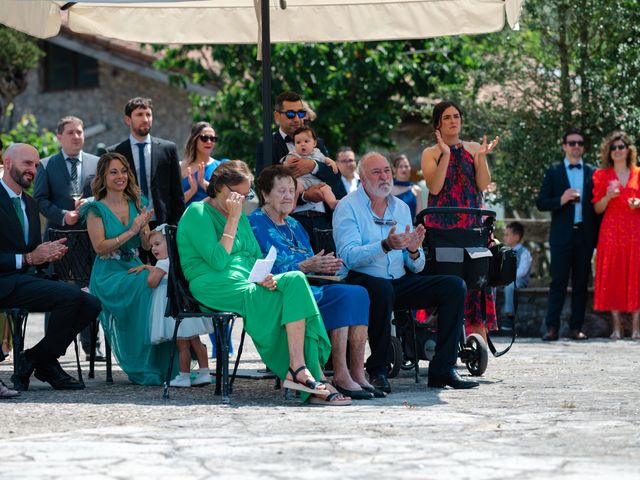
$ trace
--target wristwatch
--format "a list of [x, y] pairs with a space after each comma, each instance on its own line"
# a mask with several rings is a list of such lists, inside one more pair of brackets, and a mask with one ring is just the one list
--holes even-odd
[[388, 243], [386, 239], [384, 239], [381, 241], [381, 245], [384, 253], [387, 254], [392, 250]]

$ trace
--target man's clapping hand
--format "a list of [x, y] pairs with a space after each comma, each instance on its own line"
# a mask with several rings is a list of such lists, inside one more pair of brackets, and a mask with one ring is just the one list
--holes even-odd
[[66, 238], [62, 238], [55, 241], [41, 243], [31, 253], [31, 258], [33, 265], [38, 265], [59, 260], [68, 251], [68, 247], [64, 244], [67, 240]]

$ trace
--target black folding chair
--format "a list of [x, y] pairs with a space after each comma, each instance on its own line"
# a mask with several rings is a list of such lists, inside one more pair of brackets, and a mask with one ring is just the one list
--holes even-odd
[[[69, 250], [61, 259], [53, 264], [55, 272], [59, 280], [76, 284], [80, 288], [88, 287], [94, 260], [96, 255], [92, 246], [86, 229], [72, 230], [64, 230], [50, 229], [48, 233], [50, 241], [54, 241], [63, 238], [67, 239], [66, 245]], [[98, 331], [98, 319], [94, 319], [91, 325], [91, 333], [90, 360], [89, 378], [95, 378], [95, 362]], [[112, 370], [110, 345], [105, 338], [106, 360], [107, 364], [106, 381], [112, 384]], [[77, 341], [75, 338], [74, 342], [78, 364], [79, 381], [82, 381], [79, 360]]]
[[[206, 317], [211, 318], [216, 334], [216, 380], [215, 395], [222, 395], [222, 403], [229, 403], [229, 395], [231, 394], [233, 381], [229, 377], [229, 342], [232, 328], [238, 315], [233, 312], [224, 312], [218, 311], [200, 302], [192, 296], [187, 281], [181, 268], [176, 239], [177, 227], [168, 225], [165, 229], [165, 234], [170, 265], [168, 278], [167, 305], [165, 315], [175, 318], [175, 326], [173, 336], [173, 346], [168, 369], [167, 379], [164, 386], [163, 398], [168, 399], [176, 348], [176, 339], [179, 326], [183, 319], [194, 317]], [[239, 361], [242, 349], [242, 341], [237, 356], [237, 361]]]

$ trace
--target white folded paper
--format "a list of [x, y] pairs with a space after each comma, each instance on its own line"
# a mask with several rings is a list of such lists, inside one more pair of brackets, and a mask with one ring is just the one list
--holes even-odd
[[259, 283], [265, 280], [266, 276], [270, 274], [271, 272], [277, 256], [277, 252], [274, 246], [271, 247], [267, 255], [264, 259], [258, 259], [254, 265], [251, 271], [249, 276], [248, 281], [251, 282]]

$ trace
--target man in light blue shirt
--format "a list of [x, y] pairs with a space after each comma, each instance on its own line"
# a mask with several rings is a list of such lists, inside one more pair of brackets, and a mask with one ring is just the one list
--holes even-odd
[[405, 203], [391, 195], [393, 176], [388, 160], [376, 151], [363, 156], [359, 165], [361, 185], [338, 203], [333, 218], [333, 232], [337, 253], [348, 269], [347, 282], [367, 288], [370, 298], [369, 338], [371, 354], [366, 363], [366, 369], [375, 387], [390, 393], [388, 378], [391, 315], [394, 309], [414, 309], [438, 307], [438, 337], [435, 356], [430, 364], [428, 385], [434, 387], [469, 388], [479, 386], [477, 382], [462, 380], [454, 368], [457, 356], [458, 342], [462, 333], [466, 286], [461, 278], [453, 276], [417, 276], [425, 267], [425, 258], [421, 247], [426, 231], [421, 225], [413, 229], [410, 209]]

